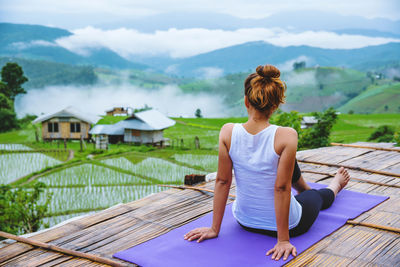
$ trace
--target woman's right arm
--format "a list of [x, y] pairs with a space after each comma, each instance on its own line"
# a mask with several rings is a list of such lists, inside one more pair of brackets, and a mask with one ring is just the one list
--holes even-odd
[[198, 239], [197, 243], [203, 241], [201, 240], [217, 237], [220, 231], [222, 221], [231, 184], [232, 180], [232, 162], [229, 155], [229, 151], [231, 135], [233, 127], [233, 124], [225, 124], [222, 128], [220, 132], [219, 141], [219, 146], [218, 169], [217, 175], [215, 183], [214, 193], [213, 208], [213, 222], [211, 228], [207, 227], [197, 228], [187, 233], [184, 238], [190, 241]]

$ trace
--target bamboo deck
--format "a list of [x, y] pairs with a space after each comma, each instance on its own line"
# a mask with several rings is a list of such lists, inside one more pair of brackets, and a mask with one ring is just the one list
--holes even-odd
[[[35, 235], [29, 238], [39, 241], [82, 252], [90, 253], [124, 263], [130, 266], [135, 266], [111, 257], [114, 253], [131, 247], [165, 233], [205, 214], [212, 210], [212, 194], [192, 190], [170, 189], [133, 202], [122, 204]], [[334, 174], [337, 168], [329, 165], [336, 164], [355, 167], [349, 171], [352, 176], [364, 181], [351, 180], [346, 189], [372, 194], [390, 196], [390, 199], [358, 217], [355, 221], [400, 228], [400, 177], [366, 172], [357, 168], [363, 168], [400, 174], [400, 152], [379, 150], [371, 148], [362, 148], [334, 146], [298, 152], [297, 158], [306, 180], [312, 182], [328, 183], [332, 177], [328, 174]], [[400, 266], [400, 234], [369, 227], [347, 224], [299, 255], [285, 266], [334, 266], [341, 265], [348, 266]], [[105, 266], [98, 263], [37, 248], [17, 242], [0, 249], [0, 266]], [[380, 144], [358, 143], [363, 146], [375, 146], [389, 148], [391, 144]], [[206, 188], [213, 189], [213, 181], [202, 185]], [[319, 162], [319, 164], [302, 163], [301, 161]], [[396, 188], [380, 184], [397, 185]], [[230, 193], [235, 194], [234, 184]], [[377, 182], [382, 184], [367, 183], [368, 181]]]

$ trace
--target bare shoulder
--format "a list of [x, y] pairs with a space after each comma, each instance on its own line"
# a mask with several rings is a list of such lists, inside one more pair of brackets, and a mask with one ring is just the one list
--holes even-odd
[[234, 126], [234, 123], [227, 123], [223, 125], [220, 131], [220, 136], [231, 136], [232, 131]]
[[276, 132], [274, 148], [278, 155], [281, 155], [282, 151], [286, 148], [290, 148], [295, 150], [297, 149], [298, 137], [297, 131], [290, 127], [279, 127]]
[[290, 127], [278, 127], [277, 132], [277, 136], [285, 139], [289, 138], [290, 139], [294, 138], [293, 139], [297, 140], [298, 136], [298, 134], [296, 130]]
[[230, 148], [232, 132], [233, 131], [234, 123], [227, 123], [223, 125], [220, 132], [219, 139], [220, 144], [224, 144], [227, 148], [229, 150]]

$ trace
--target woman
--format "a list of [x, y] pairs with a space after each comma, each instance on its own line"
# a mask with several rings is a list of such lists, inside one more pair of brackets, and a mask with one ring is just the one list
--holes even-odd
[[[282, 257], [285, 261], [290, 254], [296, 257], [296, 248], [289, 242], [289, 237], [299, 235], [307, 231], [316, 219], [320, 210], [330, 206], [341, 189], [346, 185], [350, 178], [346, 169], [340, 168], [328, 188], [317, 190], [311, 189], [304, 180], [295, 159], [298, 139], [296, 130], [288, 127], [280, 127], [269, 124], [269, 118], [284, 100], [285, 85], [280, 79], [280, 72], [276, 67], [269, 65], [257, 67], [256, 73], [249, 74], [245, 82], [245, 95], [244, 100], [248, 115], [248, 121], [243, 124], [225, 124], [220, 131], [218, 171], [215, 186], [212, 227], [195, 228], [183, 237], [189, 241], [196, 240], [200, 242], [205, 239], [214, 238], [218, 236], [232, 179], [232, 166], [235, 172], [236, 186], [236, 199], [232, 206], [233, 215], [241, 226], [247, 230], [277, 237], [277, 244], [265, 254], [272, 255], [271, 259], [278, 260]], [[291, 191], [292, 185], [298, 193], [295, 197]]]

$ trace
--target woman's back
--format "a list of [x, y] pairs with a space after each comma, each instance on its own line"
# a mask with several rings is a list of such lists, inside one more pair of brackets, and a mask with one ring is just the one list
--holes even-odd
[[[274, 189], [279, 159], [279, 155], [275, 152], [274, 145], [275, 136], [278, 126], [271, 125], [254, 135], [247, 132], [243, 125], [239, 124], [235, 124], [232, 131], [231, 141], [229, 153], [232, 161], [236, 180], [236, 199], [233, 205], [233, 213], [236, 219], [243, 225], [248, 227], [271, 230], [276, 230], [276, 222], [274, 204]], [[301, 215], [301, 207], [292, 194], [289, 212], [289, 229], [295, 227], [299, 222]]]

